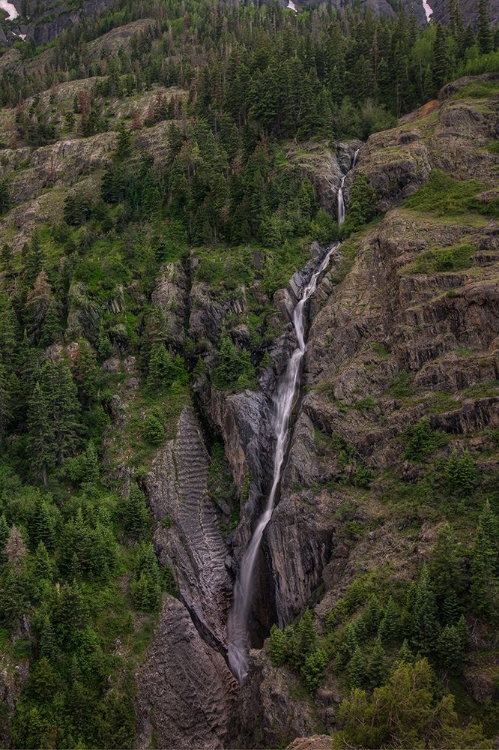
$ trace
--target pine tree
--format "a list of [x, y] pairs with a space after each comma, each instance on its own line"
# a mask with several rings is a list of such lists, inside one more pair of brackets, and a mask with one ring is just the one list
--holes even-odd
[[457, 451], [453, 451], [446, 468], [446, 476], [451, 492], [461, 494], [471, 494], [476, 478], [476, 471], [473, 459], [468, 450], [465, 450], [462, 456], [458, 455]]
[[40, 240], [38, 233], [36, 231], [32, 237], [31, 242], [26, 248], [25, 277], [24, 282], [27, 289], [31, 288], [35, 282], [43, 267], [44, 258]]
[[417, 650], [423, 655], [430, 655], [436, 649], [439, 632], [439, 626], [437, 618], [437, 606], [434, 592], [432, 588], [428, 568], [424, 564], [417, 588], [417, 592], [414, 607], [413, 621], [412, 642]]
[[324, 679], [324, 674], [328, 661], [328, 657], [326, 651], [321, 648], [317, 648], [307, 656], [301, 670], [301, 675], [306, 686], [309, 691], [312, 692], [318, 688]]
[[35, 548], [42, 541], [47, 549], [52, 549], [54, 544], [55, 534], [51, 515], [46, 502], [40, 499], [37, 502], [34, 515], [31, 523], [30, 534], [32, 544]]
[[37, 580], [51, 580], [52, 578], [53, 569], [47, 549], [43, 541], [40, 541], [36, 549], [35, 554], [33, 570]]
[[169, 388], [175, 379], [177, 374], [177, 369], [171, 355], [166, 348], [163, 343], [153, 346], [149, 362], [149, 367], [148, 384], [158, 390]]
[[284, 632], [279, 629], [277, 625], [273, 624], [270, 631], [270, 636], [268, 644], [268, 649], [271, 662], [274, 667], [278, 667], [284, 664], [286, 660], [286, 647], [287, 639]]
[[456, 595], [462, 592], [462, 572], [459, 552], [453, 529], [449, 523], [445, 523], [439, 531], [429, 564], [429, 571], [433, 589], [437, 597], [444, 600], [452, 595]]
[[52, 289], [48, 281], [46, 272], [42, 269], [36, 278], [32, 288], [27, 292], [26, 307], [26, 314], [28, 327], [33, 341], [37, 342], [40, 340], [42, 331], [47, 313], [50, 307], [54, 305]]
[[446, 83], [448, 79], [450, 66], [447, 47], [447, 40], [445, 28], [441, 24], [437, 24], [437, 32], [433, 50], [433, 70], [432, 68], [434, 86], [437, 91]]
[[456, 675], [460, 673], [463, 667], [464, 651], [463, 645], [461, 641], [460, 635], [456, 627], [447, 625], [442, 630], [438, 638], [437, 651], [437, 657], [440, 664], [449, 674]]
[[49, 616], [45, 614], [40, 631], [40, 639], [39, 643], [40, 649], [40, 655], [52, 659], [57, 653], [57, 645], [55, 633]]
[[47, 471], [55, 465], [54, 445], [55, 437], [54, 426], [50, 418], [47, 399], [38, 382], [28, 403], [27, 426], [27, 443], [31, 466], [31, 470], [35, 476], [47, 484]]
[[11, 382], [6, 369], [0, 361], [0, 439], [1, 441], [6, 434], [8, 425], [12, 415], [12, 405]]
[[40, 340], [40, 345], [46, 347], [60, 340], [62, 333], [57, 307], [55, 301], [51, 299], [49, 302], [46, 313], [41, 325]]
[[144, 494], [138, 488], [133, 487], [125, 504], [124, 523], [126, 533], [132, 538], [136, 540], [140, 539], [147, 530], [150, 524], [149, 515]]
[[368, 681], [371, 688], [380, 686], [385, 682], [388, 677], [389, 672], [387, 656], [380, 639], [377, 639], [369, 662], [368, 673]]
[[497, 554], [496, 537], [493, 535], [496, 527], [495, 518], [491, 512], [488, 502], [480, 518], [474, 544], [471, 555], [471, 579], [470, 594], [472, 610], [476, 615], [488, 621], [496, 618], [499, 601], [499, 582], [497, 574]]
[[79, 416], [80, 408], [77, 398], [77, 390], [67, 363], [63, 361], [55, 362], [47, 359], [42, 368], [41, 376], [46, 400], [49, 417], [54, 428], [53, 439], [51, 445], [57, 465], [61, 465], [67, 457], [73, 454], [79, 443], [79, 433], [80, 429]]
[[456, 592], [452, 592], [443, 599], [441, 610], [441, 617], [443, 624], [454, 625], [458, 620], [462, 611], [462, 602]]
[[404, 639], [401, 647], [398, 652], [397, 656], [396, 663], [404, 662], [409, 663], [414, 663], [415, 657], [410, 648], [407, 639]]
[[83, 472], [84, 476], [83, 485], [88, 487], [89, 486], [94, 485], [99, 482], [100, 474], [99, 461], [97, 452], [93, 441], [89, 441], [83, 457]]
[[2, 216], [10, 210], [10, 199], [8, 185], [6, 180], [3, 178], [0, 182], [0, 216]]
[[479, 0], [478, 11], [478, 31], [477, 38], [481, 54], [487, 54], [491, 52], [493, 48], [493, 39], [488, 10], [487, 0]]
[[385, 611], [385, 613], [379, 627], [379, 635], [382, 642], [386, 644], [391, 643], [400, 637], [400, 621], [398, 609], [392, 597], [390, 595]]
[[139, 612], [149, 613], [158, 609], [161, 601], [161, 589], [147, 573], [142, 572], [138, 580], [134, 582], [132, 590], [134, 605]]
[[346, 628], [345, 631], [343, 643], [343, 649], [346, 654], [351, 657], [358, 646], [359, 645], [358, 641], [357, 632], [354, 624], [350, 623]]
[[51, 702], [57, 687], [57, 680], [55, 672], [47, 656], [43, 655], [32, 667], [26, 688], [26, 692], [28, 696], [34, 699], [37, 704], [43, 704]]
[[368, 682], [369, 676], [369, 672], [368, 663], [362, 651], [359, 646], [357, 646], [348, 665], [348, 669], [347, 669], [350, 685], [354, 688], [362, 688]]
[[5, 514], [3, 512], [0, 518], [0, 553], [3, 553], [4, 548], [6, 543], [9, 536], [10, 528], [6, 520]]
[[384, 613], [377, 597], [373, 596], [370, 600], [367, 608], [362, 618], [366, 628], [366, 633], [370, 635], [376, 633], [384, 617]]

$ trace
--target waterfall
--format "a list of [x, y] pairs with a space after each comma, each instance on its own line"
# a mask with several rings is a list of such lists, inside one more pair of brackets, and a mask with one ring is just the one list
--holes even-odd
[[230, 667], [235, 677], [242, 683], [247, 673], [248, 661], [248, 641], [247, 624], [251, 600], [254, 567], [264, 531], [271, 518], [281, 475], [289, 434], [289, 422], [294, 403], [300, 372], [300, 366], [306, 350], [305, 337], [305, 305], [315, 291], [319, 277], [326, 268], [333, 253], [338, 245], [334, 244], [329, 250], [311, 277], [294, 309], [292, 319], [298, 345], [292, 354], [284, 374], [279, 383], [276, 394], [273, 422], [276, 441], [273, 465], [273, 481], [263, 514], [260, 518], [243, 558], [237, 581], [234, 588], [234, 599], [228, 620], [228, 656]]
[[[344, 183], [348, 172], [342, 177], [341, 181], [337, 196], [337, 212], [338, 226], [341, 227], [345, 220], [345, 208], [343, 192]], [[355, 151], [355, 152], [352, 158], [351, 169], [355, 168], [358, 154], [360, 150], [360, 148]]]
[[7, 20], [12, 21], [16, 19], [19, 15], [18, 11], [12, 3], [7, 0], [0, 0], [0, 9], [7, 13]]
[[346, 173], [342, 178], [337, 197], [338, 204], [337, 208], [338, 226], [341, 227], [345, 220], [345, 210], [343, 194], [343, 190], [344, 182], [346, 177]]

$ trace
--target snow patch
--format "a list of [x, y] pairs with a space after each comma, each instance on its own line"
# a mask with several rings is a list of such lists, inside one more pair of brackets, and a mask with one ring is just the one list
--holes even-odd
[[288, 0], [287, 10], [288, 9], [290, 9], [294, 11], [295, 12], [297, 12], [297, 9], [295, 3], [292, 1], [294, 0]]
[[0, 0], [0, 9], [4, 11], [8, 14], [7, 20], [11, 21], [16, 19], [19, 15], [18, 11], [12, 3], [7, 0]]
[[422, 0], [423, 4], [423, 7], [425, 11], [427, 22], [429, 22], [431, 17], [433, 14], [433, 10], [427, 1], [428, 0]]

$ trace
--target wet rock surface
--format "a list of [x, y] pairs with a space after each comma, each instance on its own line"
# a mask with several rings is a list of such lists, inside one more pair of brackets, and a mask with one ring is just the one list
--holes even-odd
[[139, 731], [139, 748], [149, 748], [155, 735], [159, 747], [192, 750], [213, 750], [225, 747], [235, 685], [221, 654], [211, 649], [201, 638], [183, 604], [172, 597], [166, 597], [153, 644], [148, 653], [147, 661], [137, 676]]

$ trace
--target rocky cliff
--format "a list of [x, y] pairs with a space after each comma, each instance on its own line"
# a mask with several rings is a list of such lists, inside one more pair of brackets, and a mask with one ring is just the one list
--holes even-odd
[[[497, 397], [499, 313], [497, 302], [498, 222], [480, 210], [496, 199], [497, 155], [487, 147], [499, 135], [496, 82], [483, 77], [479, 82], [467, 79], [446, 88], [435, 102], [403, 120], [396, 129], [372, 136], [360, 151], [356, 168], [347, 179], [347, 194], [356, 177], [363, 175], [374, 189], [383, 218], [376, 226], [347, 240], [322, 282], [313, 301], [304, 381], [306, 386], [297, 412], [278, 504], [265, 535], [251, 625], [256, 645], [273, 621], [284, 627], [315, 601], [319, 624], [360, 571], [367, 574], [388, 565], [397, 579], [408, 580], [432, 547], [434, 514], [421, 507], [413, 533], [406, 535], [404, 517], [386, 501], [391, 486], [388, 476], [400, 463], [401, 438], [406, 427], [429, 413], [432, 427], [450, 436], [444, 455], [470, 444], [480, 465], [489, 470], [481, 452], [489, 442], [484, 431], [499, 427], [499, 402]], [[221, 439], [240, 495], [248, 478], [239, 526], [224, 542], [217, 531], [214, 511], [206, 491], [207, 459], [193, 414], [187, 411], [180, 419], [177, 440], [157, 457], [148, 489], [157, 520], [172, 517], [172, 527], [157, 532], [158, 550], [176, 570], [180, 595], [205, 643], [194, 636], [184, 656], [189, 663], [208, 648], [213, 659], [224, 644], [223, 619], [230, 602], [230, 579], [237, 571], [240, 551], [247, 543], [267, 485], [272, 438], [267, 429], [271, 391], [225, 396], [199, 380], [197, 391], [204, 421]], [[224, 669], [212, 683], [222, 696], [230, 694], [230, 709], [221, 696], [218, 716], [227, 744], [263, 747], [334, 725], [334, 704], [340, 698], [334, 680], [311, 707], [295, 698], [290, 675], [271, 667], [264, 651], [254, 651], [248, 682], [238, 690]], [[147, 672], [140, 682], [139, 701], [151, 704], [158, 728], [171, 723], [167, 694], [152, 687], [160, 677], [175, 691], [176, 664], [158, 670], [154, 654], [167, 649], [171, 610], [165, 608]], [[446, 208], [409, 198], [437, 175], [451, 175], [469, 188], [470, 201]], [[224, 318], [220, 308], [211, 311], [204, 291], [193, 289], [197, 312], [191, 312], [191, 331], [210, 339], [209, 325]], [[208, 721], [197, 740], [190, 731], [191, 715], [174, 717], [174, 736], [190, 747], [211, 746], [212, 727]], [[274, 367], [290, 350], [283, 337]], [[491, 91], [474, 95], [478, 83]], [[296, 280], [286, 293], [293, 295], [300, 281]], [[370, 477], [369, 490], [362, 480], [363, 472]]]

